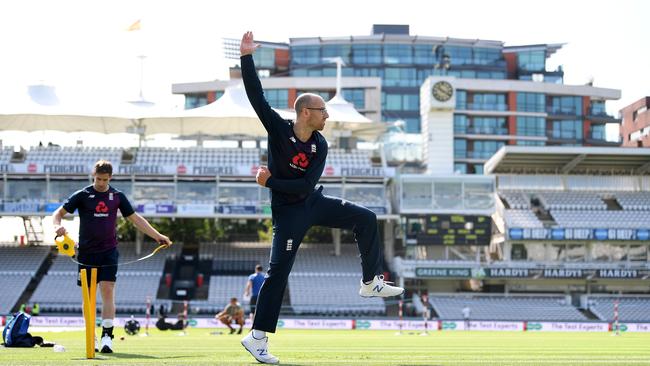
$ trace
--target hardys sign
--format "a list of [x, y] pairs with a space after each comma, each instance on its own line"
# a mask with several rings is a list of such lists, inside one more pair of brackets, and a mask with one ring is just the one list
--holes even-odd
[[638, 279], [645, 280], [650, 278], [650, 271], [643, 269], [577, 269], [550, 267], [544, 268], [484, 268], [480, 267], [474, 268], [437, 268], [415, 267], [415, 276], [421, 278], [470, 278], [481, 279], [485, 278], [490, 279], [504, 278], [537, 279], [584, 279], [588, 278], [609, 279]]

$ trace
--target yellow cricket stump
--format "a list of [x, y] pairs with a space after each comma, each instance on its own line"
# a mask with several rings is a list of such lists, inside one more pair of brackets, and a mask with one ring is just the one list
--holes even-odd
[[91, 268], [91, 275], [90, 284], [88, 284], [87, 273], [86, 269], [80, 269], [80, 276], [82, 288], [83, 310], [86, 334], [86, 358], [91, 359], [95, 358], [95, 344], [94, 340], [95, 336], [96, 299], [96, 298], [97, 268]]

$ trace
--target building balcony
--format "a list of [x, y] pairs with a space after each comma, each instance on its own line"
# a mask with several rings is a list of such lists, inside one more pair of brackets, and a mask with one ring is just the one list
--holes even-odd
[[456, 108], [461, 109], [474, 110], [483, 111], [508, 111], [508, 104], [488, 103], [467, 103]]
[[586, 118], [593, 122], [614, 123], [621, 123], [622, 119], [610, 115], [603, 111], [597, 110], [590, 108], [587, 113], [587, 114]]
[[620, 146], [622, 143], [622, 136], [618, 135], [616, 140], [607, 140], [605, 134], [601, 131], [590, 131], [585, 140], [588, 144], [592, 145], [601, 146]]
[[578, 117], [582, 115], [582, 112], [575, 107], [550, 107], [546, 106], [546, 111], [549, 116], [550, 117], [554, 116], [565, 117], [569, 117], [573, 118]]
[[471, 135], [473, 134], [478, 135], [508, 135], [508, 129], [504, 127], [490, 127], [486, 126], [482, 127], [475, 127], [472, 126], [468, 127], [454, 127], [454, 134]]

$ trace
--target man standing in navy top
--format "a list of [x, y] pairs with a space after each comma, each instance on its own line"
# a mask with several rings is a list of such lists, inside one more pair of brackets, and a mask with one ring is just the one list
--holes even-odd
[[[112, 353], [113, 325], [115, 314], [114, 294], [118, 259], [116, 224], [118, 210], [141, 231], [151, 237], [160, 244], [171, 245], [170, 239], [160, 233], [149, 224], [147, 220], [135, 212], [124, 194], [109, 185], [112, 174], [112, 166], [109, 161], [101, 160], [95, 164], [93, 171], [93, 184], [73, 193], [53, 215], [53, 222], [57, 236], [63, 236], [67, 231], [61, 224], [62, 217], [78, 209], [80, 221], [77, 260], [89, 266], [79, 265], [79, 269], [98, 267], [97, 280], [102, 298], [102, 335], [98, 349], [103, 353]], [[82, 285], [79, 278], [76, 285]]]
[[255, 268], [255, 273], [249, 275], [247, 283], [245, 288], [244, 295], [246, 297], [250, 296], [250, 311], [251, 317], [254, 315], [259, 292], [265, 279], [265, 275], [263, 273], [263, 268], [259, 263]]
[[[268, 133], [268, 167], [259, 167], [256, 177], [257, 183], [271, 189], [271, 198], [273, 237], [269, 270], [258, 297], [252, 332], [242, 339], [241, 344], [261, 363], [277, 364], [280, 360], [268, 352], [268, 338], [265, 332], [275, 332], [283, 296], [296, 253], [307, 230], [312, 226], [352, 229], [359, 249], [363, 275], [361, 280], [359, 294], [364, 297], [385, 297], [402, 295], [405, 290], [388, 284], [383, 277], [383, 257], [378, 232], [376, 215], [368, 209], [342, 199], [322, 195], [322, 186], [314, 189], [325, 167], [328, 146], [324, 137], [318, 132], [324, 129], [328, 114], [324, 100], [318, 95], [306, 93], [299, 96], [294, 103], [296, 122], [282, 119], [269, 105], [264, 96], [262, 86], [255, 69], [252, 55], [259, 45], [254, 43], [253, 33], [246, 32], [240, 45], [242, 78], [250, 102]], [[333, 294], [323, 293], [323, 297]]]

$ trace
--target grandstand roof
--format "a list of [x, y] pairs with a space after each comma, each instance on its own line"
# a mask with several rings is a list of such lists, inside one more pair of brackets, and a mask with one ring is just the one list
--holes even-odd
[[504, 146], [491, 157], [485, 164], [485, 174], [582, 174], [580, 175], [607, 174], [646, 175], [650, 174], [650, 149], [611, 147], [588, 147], [536, 146], [532, 147], [526, 146]]

